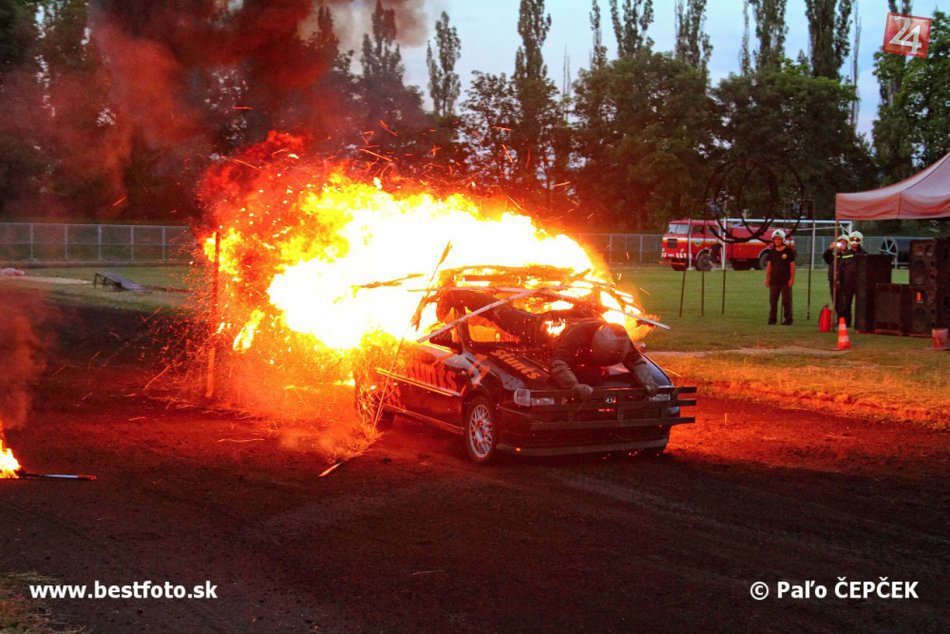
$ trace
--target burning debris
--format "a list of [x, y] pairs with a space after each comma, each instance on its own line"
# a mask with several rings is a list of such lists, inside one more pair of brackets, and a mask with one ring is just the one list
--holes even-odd
[[3, 438], [0, 436], [0, 479], [19, 478], [20, 465], [9, 448], [4, 448]]

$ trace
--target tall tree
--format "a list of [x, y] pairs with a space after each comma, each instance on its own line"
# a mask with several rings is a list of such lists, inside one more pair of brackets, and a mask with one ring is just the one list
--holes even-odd
[[849, 52], [849, 38], [853, 0], [805, 0], [809, 32], [811, 70], [814, 76], [836, 79], [840, 78], [840, 70]]
[[743, 22], [744, 26], [739, 55], [739, 64], [741, 75], [747, 75], [752, 72], [753, 67], [752, 58], [750, 51], [750, 31], [749, 8], [750, 0], [744, 0], [743, 5]]
[[[935, 162], [945, 155], [950, 145], [950, 15], [937, 10], [933, 17], [928, 56], [924, 58], [910, 58], [903, 69], [899, 89], [887, 105], [882, 101], [878, 119], [874, 126], [874, 136], [879, 162], [887, 181], [899, 179]], [[888, 60], [878, 59], [878, 68], [886, 68]]]
[[496, 75], [476, 71], [462, 108], [465, 133], [472, 151], [468, 161], [472, 172], [480, 176], [473, 184], [483, 194], [490, 194], [506, 188], [514, 179], [518, 163], [512, 144], [513, 132], [519, 121], [519, 107], [513, 83], [504, 73]]
[[[751, 160], [771, 171], [775, 178], [797, 197], [798, 180], [793, 174], [800, 178], [807, 197], [815, 201], [817, 214], [830, 218], [834, 208], [834, 194], [839, 191], [855, 191], [873, 185], [873, 167], [868, 151], [849, 124], [851, 89], [827, 78], [813, 78], [807, 72], [807, 65], [789, 65], [781, 71], [760, 71], [748, 76], [728, 76], [713, 91], [723, 117], [719, 139], [725, 160]], [[747, 198], [760, 201], [769, 198], [765, 180], [756, 177], [744, 189]], [[749, 208], [749, 213], [756, 214], [769, 210]]]
[[533, 188], [542, 172], [550, 165], [550, 133], [556, 123], [558, 112], [555, 100], [556, 87], [547, 74], [547, 68], [543, 58], [542, 49], [551, 25], [550, 15], [545, 14], [544, 0], [521, 0], [519, 13], [518, 30], [523, 44], [517, 49], [513, 79], [514, 91], [519, 108], [518, 119], [511, 135], [518, 162], [518, 181], [528, 189]]
[[677, 0], [676, 9], [676, 38], [674, 54], [676, 59], [705, 73], [712, 50], [709, 36], [704, 31], [706, 0]]
[[381, 0], [377, 0], [372, 18], [372, 35], [364, 34], [361, 57], [362, 73], [359, 81], [363, 122], [361, 130], [372, 133], [371, 144], [384, 150], [404, 152], [416, 140], [416, 136], [427, 124], [422, 110], [421, 95], [413, 88], [407, 88], [404, 83], [404, 68], [399, 47], [396, 42], [397, 30], [394, 9], [384, 9]]
[[427, 63], [429, 74], [429, 90], [433, 105], [434, 112], [439, 116], [444, 118], [454, 114], [455, 103], [460, 93], [460, 82], [459, 77], [454, 68], [460, 56], [460, 40], [455, 27], [449, 25], [449, 15], [443, 11], [440, 18], [435, 24], [436, 38], [436, 54], [433, 53], [431, 42], [427, 45]]
[[610, 0], [611, 18], [618, 48], [618, 57], [627, 57], [635, 54], [642, 49], [650, 49], [654, 41], [645, 34], [653, 19], [653, 13], [652, 0], [623, 0], [623, 5], [618, 7], [618, 0]]
[[[874, 56], [875, 60], [874, 74], [878, 78], [880, 99], [877, 118], [873, 124], [872, 133], [876, 160], [885, 182], [893, 182], [914, 174], [913, 146], [910, 140], [910, 123], [907, 117], [902, 97], [903, 83], [908, 64], [906, 56], [877, 51]], [[912, 10], [912, 0], [902, 0], [900, 4], [895, 0], [888, 0], [888, 7], [891, 13], [910, 14]]]
[[593, 39], [592, 50], [590, 60], [591, 68], [598, 68], [606, 64], [607, 58], [607, 50], [603, 43], [601, 21], [601, 12], [598, 0], [592, 0], [592, 7], [589, 15]]
[[675, 215], [695, 213], [701, 197], [708, 157], [713, 145], [715, 124], [713, 104], [707, 93], [707, 79], [700, 71], [674, 59], [669, 55], [642, 50], [635, 55], [611, 61], [604, 67], [581, 72], [576, 85], [576, 134], [578, 172], [576, 186], [585, 215], [585, 223], [606, 231], [642, 229], [655, 226]]
[[785, 58], [784, 46], [787, 27], [785, 18], [786, 0], [750, 0], [756, 26], [755, 30], [758, 43], [758, 49], [756, 53], [756, 67], [761, 70], [766, 69], [775, 70], [781, 68]]

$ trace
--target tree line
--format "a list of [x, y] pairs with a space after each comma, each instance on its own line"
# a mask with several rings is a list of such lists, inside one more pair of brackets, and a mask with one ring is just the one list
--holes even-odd
[[[831, 217], [835, 192], [866, 189], [899, 180], [941, 157], [950, 147], [950, 20], [935, 11], [927, 59], [876, 53], [874, 70], [882, 98], [870, 140], [856, 133], [857, 69], [845, 65], [860, 43], [853, 0], [805, 0], [810, 49], [791, 59], [785, 52], [786, 0], [744, 0], [744, 33], [737, 71], [713, 84], [708, 67], [713, 44], [704, 29], [707, 0], [677, 0], [674, 50], [656, 51], [651, 36], [653, 0], [592, 0], [590, 10], [591, 54], [585, 69], [558, 88], [541, 52], [552, 23], [543, 0], [521, 0], [516, 28], [521, 40], [510, 73], [475, 72], [466, 91], [455, 68], [464, 45], [446, 12], [434, 20], [426, 56], [430, 110], [419, 87], [407, 86], [399, 41], [402, 5], [376, 3], [358, 50], [343, 50], [333, 6], [302, 0], [196, 0], [186, 3], [130, 3], [119, 0], [0, 0], [0, 218], [186, 222], [199, 215], [194, 186], [209, 165], [277, 130], [303, 135], [311, 152], [393, 182], [408, 176], [437, 190], [463, 188], [474, 196], [499, 197], [537, 217], [569, 227], [613, 231], [656, 229], [671, 218], [701, 214], [718, 166], [742, 163], [733, 211], [754, 214], [776, 187], [798, 188], [822, 217]], [[892, 13], [912, 13], [911, 0], [888, 0]], [[613, 36], [615, 55], [608, 56], [605, 37]]]

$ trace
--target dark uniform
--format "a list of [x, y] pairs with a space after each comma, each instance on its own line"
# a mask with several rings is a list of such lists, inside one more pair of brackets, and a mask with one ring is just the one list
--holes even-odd
[[777, 320], [777, 305], [781, 295], [783, 311], [783, 324], [789, 325], [793, 322], [791, 290], [789, 283], [792, 279], [792, 268], [795, 262], [796, 254], [793, 248], [784, 244], [782, 249], [773, 247], [769, 252], [768, 282], [770, 307], [769, 318], [769, 324], [775, 324]]
[[838, 276], [839, 280], [838, 297], [835, 308], [838, 318], [844, 317], [846, 326], [850, 327], [852, 322], [852, 307], [858, 284], [858, 258], [864, 257], [866, 253], [860, 245], [844, 252], [838, 256], [839, 263]]

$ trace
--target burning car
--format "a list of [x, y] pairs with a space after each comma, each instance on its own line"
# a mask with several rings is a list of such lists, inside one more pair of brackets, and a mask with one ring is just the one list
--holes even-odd
[[[489, 317], [488, 307], [509, 304], [539, 317], [552, 340], [574, 320], [594, 318], [640, 326], [656, 324], [638, 312], [631, 296], [611, 285], [555, 267], [461, 267], [442, 272], [436, 285], [425, 293], [413, 320], [420, 337], [400, 347], [393, 359], [378, 354], [355, 373], [355, 406], [364, 422], [390, 421], [396, 414], [413, 418], [462, 436], [469, 458], [479, 464], [489, 463], [500, 451], [526, 455], [546, 455], [637, 450], [658, 454], [667, 447], [671, 426], [695, 421], [681, 415], [681, 408], [696, 403], [681, 396], [695, 392], [695, 387], [676, 387], [658, 364], [645, 359], [659, 391], [651, 397], [633, 378], [629, 369], [619, 364], [603, 370], [589, 398], [578, 397], [573, 390], [558, 388], [550, 375], [550, 346], [539, 345], [507, 332]], [[448, 293], [459, 290], [476, 290], [495, 299], [490, 306], [470, 312], [446, 309], [440, 303]]]

